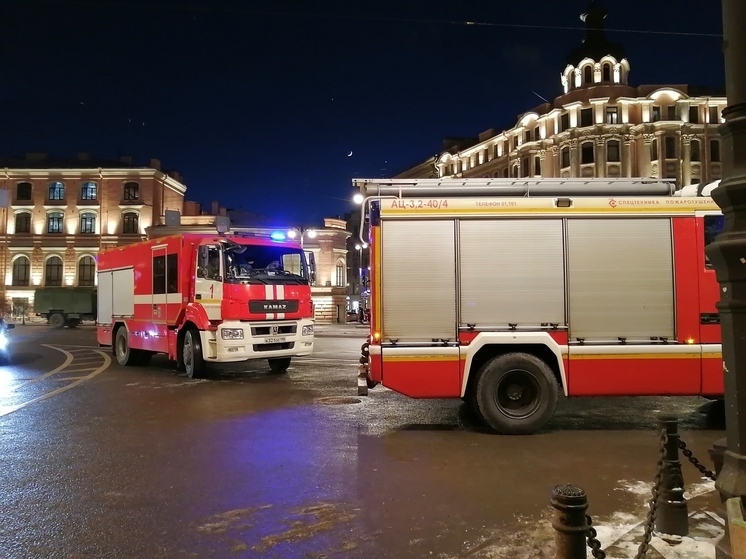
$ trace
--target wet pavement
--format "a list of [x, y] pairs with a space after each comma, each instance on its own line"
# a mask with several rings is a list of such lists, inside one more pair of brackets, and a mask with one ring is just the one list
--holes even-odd
[[[629, 542], [639, 538], [658, 456], [655, 420], [659, 413], [674, 413], [682, 419], [682, 438], [708, 467], [707, 449], [725, 433], [707, 401], [700, 398], [589, 398], [561, 401], [557, 416], [542, 433], [521, 438], [486, 434], [459, 400], [414, 401], [377, 386], [367, 398], [356, 396], [355, 365], [366, 330], [351, 326], [320, 328], [314, 356], [294, 360], [287, 375], [271, 375], [265, 362], [216, 367], [210, 380], [192, 381], [170, 369], [165, 359], [155, 358], [147, 368], [105, 365], [91, 327], [58, 331], [42, 326], [19, 327], [12, 332], [18, 360], [0, 370], [0, 445], [0, 557], [9, 559], [188, 558], [428, 558], [553, 557], [550, 493], [555, 485], [569, 483], [585, 488], [602, 545], [616, 550], [614, 557], [635, 557]], [[697, 537], [717, 536], [716, 492], [690, 464], [682, 465]], [[667, 557], [670, 542], [656, 541], [661, 556]], [[69, 389], [51, 393], [80, 380]]]

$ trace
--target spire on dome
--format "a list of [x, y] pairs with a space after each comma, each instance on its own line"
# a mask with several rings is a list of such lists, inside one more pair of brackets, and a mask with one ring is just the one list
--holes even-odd
[[586, 29], [586, 35], [581, 46], [574, 49], [568, 54], [567, 60], [568, 64], [576, 65], [585, 58], [589, 58], [593, 60], [597, 61], [609, 54], [619, 60], [625, 57], [625, 48], [620, 44], [611, 43], [607, 40], [604, 29], [604, 21], [609, 13], [595, 0], [591, 0], [589, 5], [585, 12], [580, 15], [580, 19], [585, 23]]

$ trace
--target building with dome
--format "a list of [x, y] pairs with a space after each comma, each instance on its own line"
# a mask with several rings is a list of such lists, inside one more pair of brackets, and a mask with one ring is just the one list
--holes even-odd
[[552, 101], [541, 105], [519, 116], [513, 128], [501, 131], [491, 129], [479, 134], [478, 138], [450, 140], [442, 152], [399, 174], [394, 178], [462, 177], [553, 178], [653, 177], [674, 179], [677, 186], [711, 182], [721, 178], [721, 145], [716, 126], [723, 122], [722, 111], [726, 105], [726, 97], [687, 85], [629, 85], [630, 65], [622, 45], [608, 41], [603, 27], [607, 12], [594, 0], [580, 18], [586, 24], [586, 35], [581, 45], [570, 52], [560, 78], [562, 93]]

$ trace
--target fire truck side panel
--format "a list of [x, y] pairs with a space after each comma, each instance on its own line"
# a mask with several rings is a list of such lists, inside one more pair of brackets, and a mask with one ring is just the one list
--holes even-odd
[[[381, 269], [382, 273], [383, 307], [382, 341], [395, 340], [399, 342], [420, 342], [431, 343], [433, 339], [456, 341], [456, 319], [455, 225], [453, 220], [411, 221], [390, 220], [382, 224], [381, 238], [383, 243]], [[455, 371], [457, 364], [457, 358], [453, 363]]]
[[698, 301], [701, 277], [700, 265], [698, 255], [699, 249], [696, 237], [696, 223], [694, 218], [690, 217], [673, 218], [675, 278], [681, 278], [676, 283], [676, 324], [677, 338], [680, 343], [700, 344], [700, 307]]
[[669, 218], [638, 219], [634, 218], [608, 219], [568, 219], [569, 336], [571, 340], [610, 342], [618, 343], [621, 339], [649, 342], [652, 337], [674, 339], [674, 300], [671, 227]]
[[511, 323], [518, 328], [540, 329], [542, 324], [566, 325], [565, 277], [562, 219], [491, 219], [487, 220], [460, 220], [459, 227], [460, 326], [474, 325], [476, 329], [493, 328], [507, 329]]
[[455, 346], [423, 347], [403, 347], [383, 346], [382, 351], [382, 361], [387, 386], [396, 391], [411, 397], [420, 398], [452, 398], [461, 396], [461, 376], [463, 368], [460, 362], [459, 347]]

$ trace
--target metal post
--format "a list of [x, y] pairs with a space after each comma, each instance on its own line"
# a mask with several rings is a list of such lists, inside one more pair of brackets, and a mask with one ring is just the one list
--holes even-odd
[[552, 492], [551, 503], [555, 510], [552, 520], [552, 525], [555, 530], [555, 546], [556, 550], [555, 559], [586, 559], [587, 553], [587, 537], [589, 528], [586, 518], [586, 512], [588, 507], [587, 496], [583, 489], [568, 484], [566, 485], [555, 486]]
[[665, 430], [667, 435], [667, 441], [665, 445], [666, 454], [663, 460], [663, 472], [655, 524], [656, 531], [662, 533], [683, 536], [688, 536], [688, 504], [684, 497], [683, 478], [679, 456], [678, 418], [671, 416], [661, 416], [658, 420], [660, 430]]
[[[725, 218], [724, 232], [707, 248], [707, 254], [713, 264], [720, 287], [721, 299], [717, 306], [721, 317], [722, 345], [724, 368], [726, 433], [727, 447], [723, 459], [723, 466], [716, 485], [723, 502], [733, 497], [743, 498], [746, 494], [746, 344], [743, 339], [746, 334], [746, 266], [743, 259], [746, 254], [746, 66], [742, 63], [746, 56], [746, 3], [742, 0], [722, 0], [726, 93], [729, 105], [723, 113], [726, 122], [718, 128], [722, 139], [723, 171], [721, 185], [713, 191], [713, 199], [722, 208]], [[716, 556], [720, 559], [731, 558], [727, 521], [726, 532], [717, 545]]]

